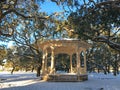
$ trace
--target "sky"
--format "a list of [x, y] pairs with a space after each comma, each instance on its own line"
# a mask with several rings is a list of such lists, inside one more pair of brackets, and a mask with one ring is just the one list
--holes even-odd
[[8, 46], [7, 44], [7, 48], [9, 48], [15, 44], [14, 41], [9, 41]]
[[54, 12], [58, 12], [62, 11], [62, 8], [55, 3], [53, 2], [48, 1], [44, 2], [42, 5], [41, 3], [41, 7], [40, 11], [44, 11], [48, 13], [49, 14], [53, 13]]

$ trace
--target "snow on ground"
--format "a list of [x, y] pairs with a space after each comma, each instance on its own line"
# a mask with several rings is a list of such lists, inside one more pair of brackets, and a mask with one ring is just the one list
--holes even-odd
[[39, 79], [41, 78], [37, 78], [35, 73], [27, 72], [28, 73], [24, 72], [18, 72], [12, 75], [7, 72], [0, 72], [0, 79], [3, 81], [0, 81], [0, 90], [120, 90], [120, 75], [116, 76], [114, 76], [111, 74], [105, 75], [102, 73], [91, 73], [90, 72], [89, 77], [88, 81], [80, 82], [46, 82]]

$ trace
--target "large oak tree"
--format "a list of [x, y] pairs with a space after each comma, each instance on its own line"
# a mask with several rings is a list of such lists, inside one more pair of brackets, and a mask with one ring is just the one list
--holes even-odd
[[71, 31], [73, 33], [78, 35], [78, 38], [86, 40], [90, 40], [99, 42], [103, 42], [107, 44], [112, 48], [118, 51], [120, 51], [120, 46], [119, 41], [120, 37], [120, 1], [118, 0], [113, 0], [115, 1], [109, 0], [92, 0], [88, 0], [88, 2], [86, 2], [84, 1], [84, 2], [81, 6], [80, 4], [79, 6], [76, 10], [71, 12], [68, 18], [68, 26], [69, 32]]

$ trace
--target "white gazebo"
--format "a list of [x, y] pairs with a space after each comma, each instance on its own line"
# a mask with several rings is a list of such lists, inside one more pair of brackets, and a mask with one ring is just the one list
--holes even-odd
[[[90, 46], [89, 44], [81, 40], [68, 39], [65, 39], [61, 40], [48, 40], [43, 42], [39, 42], [38, 45], [40, 50], [41, 49], [43, 51], [43, 55], [42, 66], [41, 75], [42, 79], [49, 81], [83, 81], [88, 79], [86, 63], [86, 48], [87, 50]], [[70, 56], [70, 67], [69, 69], [70, 73], [64, 74], [57, 74], [55, 70], [55, 55], [60, 54], [60, 53], [64, 53]], [[73, 69], [72, 56], [74, 54], [76, 54], [76, 72], [73, 73]], [[51, 59], [50, 70], [47, 65], [47, 61], [48, 53], [51, 53]], [[84, 65], [81, 65], [80, 54], [82, 51], [84, 54], [84, 61], [82, 61]]]

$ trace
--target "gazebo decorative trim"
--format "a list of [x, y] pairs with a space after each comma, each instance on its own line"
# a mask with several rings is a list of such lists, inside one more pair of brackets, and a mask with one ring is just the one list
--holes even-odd
[[[42, 42], [38, 43], [39, 49], [41, 49], [43, 52], [42, 68], [41, 72], [42, 74], [42, 79], [50, 81], [81, 81], [89, 79], [87, 78], [86, 63], [86, 54], [85, 56], [86, 48], [87, 50], [90, 46], [89, 44], [81, 40], [73, 39], [65, 39], [61, 40], [55, 39], [57, 40], [49, 40]], [[56, 54], [61, 54], [59, 53], [64, 53], [69, 55], [70, 57], [70, 73], [63, 75], [65, 74], [57, 74], [55, 70], [55, 58], [54, 58]], [[76, 55], [76, 62], [77, 66], [76, 64], [77, 72], [75, 73], [73, 73], [72, 59], [72, 55], [75, 53]], [[48, 71], [47, 63], [47, 59], [48, 53], [51, 53], [51, 62], [50, 71]], [[80, 64], [81, 62], [80, 58], [80, 54], [83, 50], [84, 54], [84, 66], [83, 68]]]

